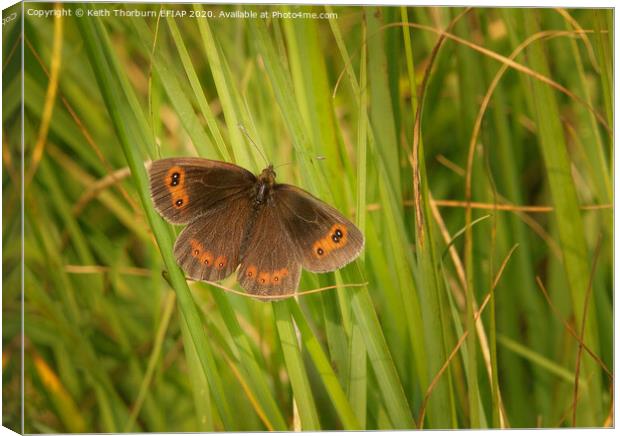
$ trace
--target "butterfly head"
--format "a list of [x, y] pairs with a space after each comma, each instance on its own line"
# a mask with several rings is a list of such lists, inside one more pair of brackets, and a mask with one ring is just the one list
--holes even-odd
[[275, 184], [276, 173], [275, 173], [273, 165], [270, 164], [269, 166], [262, 171], [258, 178], [261, 184], [265, 184], [271, 187]]

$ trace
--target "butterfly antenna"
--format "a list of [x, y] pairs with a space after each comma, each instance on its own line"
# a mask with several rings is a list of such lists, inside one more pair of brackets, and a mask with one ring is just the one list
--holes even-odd
[[238, 124], [239, 128], [246, 137], [255, 147], [259, 152], [265, 161], [266, 164], [269, 165], [269, 161], [264, 153], [253, 140], [245, 128], [242, 124]]
[[[275, 166], [274, 169], [280, 168], [280, 167], [293, 164], [295, 162], [291, 161], [286, 163], [285, 163]], [[326, 157], [321, 155], [317, 155], [316, 157], [315, 155], [315, 159], [319, 161], [327, 159], [326, 158]]]
[[276, 166], [273, 168], [276, 169], [284, 166], [293, 164], [292, 160], [291, 162], [284, 163]]

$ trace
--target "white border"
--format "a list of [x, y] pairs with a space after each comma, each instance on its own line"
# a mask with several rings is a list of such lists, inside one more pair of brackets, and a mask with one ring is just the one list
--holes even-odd
[[[322, 3], [310, 0], [299, 0], [287, 2], [281, 1], [250, 0], [233, 2], [219, 1], [204, 1], [205, 4], [297, 4], [374, 5], [451, 6], [508, 7], [547, 7], [584, 8], [615, 8], [616, 1], [592, 0], [586, 2], [582, 0], [574, 0], [554, 1], [546, 0], [511, 2], [503, 2], [484, 0], [478, 0], [474, 2], [465, 2], [453, 0], [444, 0], [438, 1], [428, 0], [422, 1], [390, 0], [386, 1], [376, 0], [357, 1], [353, 0], [332, 0]], [[574, 434], [585, 434], [616, 431], [612, 429], [550, 429], [538, 430], [547, 434], [552, 433], [569, 431]], [[619, 39], [618, 32], [620, 20], [614, 10], [614, 85], [618, 74], [616, 56]], [[92, 3], [192, 3], [187, 1], [146, 1], [126, 0], [122, 2], [113, 2], [98, 0], [91, 0]], [[614, 206], [616, 202], [616, 195], [620, 190], [620, 182], [615, 173], [617, 166], [617, 155], [614, 147]], [[618, 227], [618, 215], [614, 213], [614, 255], [618, 251], [620, 244], [615, 232]], [[614, 133], [618, 132], [618, 126], [615, 115], [615, 104], [618, 99], [618, 89], [614, 86]], [[616, 335], [614, 334], [614, 374], [617, 374], [617, 353]], [[18, 2], [12, 0], [0, 0], [0, 7], [4, 9]], [[614, 332], [618, 331], [619, 321], [615, 311], [615, 291], [614, 293]], [[4, 427], [0, 427], [0, 436], [16, 434]], [[22, 255], [22, 334], [24, 317], [23, 308], [23, 252]], [[509, 430], [511, 435], [519, 435], [532, 430]], [[23, 200], [21, 206], [22, 221], [21, 226], [22, 242], [24, 234], [23, 220], [24, 216]], [[22, 413], [22, 433], [24, 426], [24, 400], [22, 395], [21, 401]], [[409, 433], [409, 431], [392, 431], [388, 433], [396, 436]], [[618, 288], [620, 281], [616, 272], [614, 278], [614, 290]], [[616, 382], [614, 389], [614, 398], [617, 402], [619, 389]], [[614, 272], [620, 271], [616, 256], [614, 256]], [[432, 431], [436, 435], [453, 434], [447, 431]], [[614, 405], [614, 424], [618, 416], [618, 408]], [[264, 435], [264, 433], [242, 433], [246, 435]], [[22, 155], [21, 169], [23, 181], [23, 146]], [[485, 433], [494, 433], [500, 430], [485, 430]], [[460, 430], [470, 433], [479, 433], [474, 430]], [[0, 395], [0, 413], [2, 410], [2, 399]], [[23, 361], [23, 334], [22, 336], [22, 363]], [[22, 394], [23, 390], [23, 364], [22, 366]], [[23, 131], [23, 105], [22, 107], [22, 133]], [[614, 134], [614, 146], [618, 135]], [[163, 433], [169, 435], [175, 435], [180, 433]], [[22, 102], [24, 90], [22, 81]], [[316, 434], [313, 432], [304, 432], [304, 434]], [[22, 201], [24, 192], [22, 182]], [[320, 432], [324, 434], [336, 432]], [[2, 58], [0, 44], [0, 59]], [[23, 58], [23, 44], [22, 46], [22, 60]], [[0, 105], [0, 118], [2, 109]], [[0, 165], [0, 176], [2, 170]], [[0, 263], [0, 274], [2, 267]]]

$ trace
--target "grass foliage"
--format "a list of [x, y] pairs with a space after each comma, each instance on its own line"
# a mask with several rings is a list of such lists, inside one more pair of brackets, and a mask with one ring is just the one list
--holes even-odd
[[[611, 424], [612, 310], [612, 11], [606, 10], [276, 6], [167, 6], [168, 10], [186, 10], [187, 17], [24, 18], [24, 70], [20, 73], [19, 19], [3, 27], [3, 424], [20, 430], [21, 249], [24, 254], [24, 432], [126, 432], [607, 426]], [[340, 288], [278, 302], [257, 301], [204, 283], [186, 282], [171, 250], [179, 229], [169, 225], [152, 209], [144, 162], [168, 156], [197, 156], [234, 162], [258, 173], [264, 165], [262, 151], [277, 166], [278, 180], [303, 187], [353, 218], [366, 235], [365, 250], [357, 261], [334, 274], [302, 274], [301, 291], [338, 284]], [[322, 19], [218, 19], [218, 13], [247, 10], [338, 14]], [[24, 241], [20, 245], [21, 121], [25, 148]], [[70, 4], [65, 9], [119, 9], [119, 4]], [[160, 5], [131, 5], [131, 9], [159, 13]], [[19, 97], [22, 78], [25, 87], [23, 121]], [[238, 125], [245, 127], [261, 152], [249, 143]], [[189, 14], [215, 14], [213, 19], [190, 19]], [[221, 284], [239, 290], [233, 276]], [[41, 10], [55, 6], [28, 4]]]

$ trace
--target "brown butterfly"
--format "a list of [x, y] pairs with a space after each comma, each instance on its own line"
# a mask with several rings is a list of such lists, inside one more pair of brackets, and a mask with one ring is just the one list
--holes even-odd
[[335, 209], [303, 190], [294, 186], [275, 182], [276, 174], [271, 164], [257, 176], [245, 169], [233, 164], [200, 158], [169, 158], [152, 162], [149, 171], [151, 196], [157, 211], [171, 224], [188, 224], [177, 239], [174, 248], [176, 260], [190, 279], [214, 281], [224, 279], [238, 268], [237, 280], [248, 293], [256, 295], [285, 296], [296, 293], [302, 267], [312, 272], [326, 272], [338, 269], [354, 260], [359, 254], [364, 244], [364, 238], [359, 229]]

